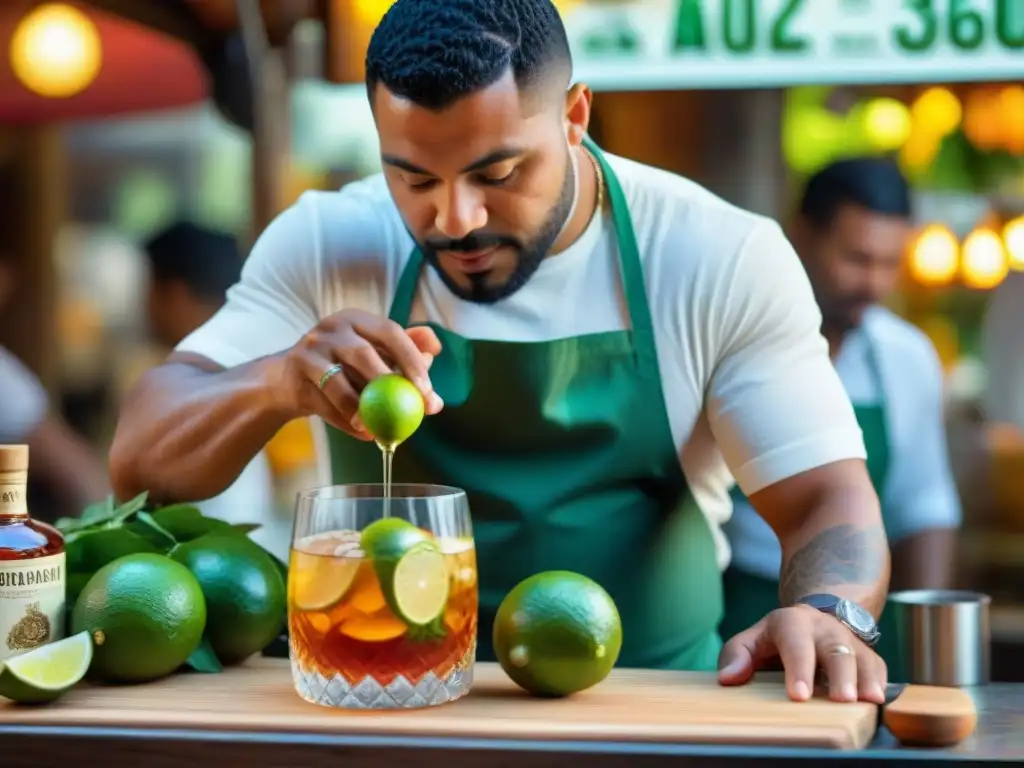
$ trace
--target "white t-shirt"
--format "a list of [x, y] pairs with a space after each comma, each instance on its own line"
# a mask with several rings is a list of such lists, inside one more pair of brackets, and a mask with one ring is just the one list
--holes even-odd
[[0, 346], [0, 443], [19, 443], [24, 441], [45, 419], [48, 408], [48, 397], [36, 376], [22, 364], [20, 360], [4, 348]]
[[[720, 528], [731, 512], [729, 466], [747, 494], [811, 468], [842, 459], [866, 457], [860, 430], [820, 332], [820, 314], [801, 263], [776, 222], [732, 206], [690, 180], [619, 157], [608, 156], [627, 197], [641, 256], [670, 425], [686, 478], [718, 541], [720, 565], [728, 562], [728, 548]], [[327, 315], [349, 307], [387, 315], [398, 280], [414, 245], [390, 196], [384, 177], [379, 174], [349, 185], [338, 192], [309, 192], [268, 227], [256, 244], [222, 311], [178, 346], [229, 367], [287, 348]], [[540, 341], [623, 329], [629, 326], [610, 215], [606, 211], [570, 248], [548, 259], [522, 289], [496, 304], [477, 304], [456, 298], [429, 267], [420, 279], [410, 321], [432, 321], [464, 337], [489, 340]]]
[[[950, 465], [943, 412], [943, 371], [932, 342], [918, 329], [885, 308], [875, 307], [866, 313], [862, 327], [847, 337], [834, 363], [853, 404], [874, 405], [884, 400], [890, 461], [881, 499], [888, 537], [892, 543], [926, 529], [958, 527], [961, 521], [961, 507]], [[745, 572], [777, 580], [781, 564], [781, 551], [776, 535], [748, 502], [738, 503], [725, 529], [733, 551], [732, 564]], [[873, 348], [880, 373], [876, 374], [869, 357]]]

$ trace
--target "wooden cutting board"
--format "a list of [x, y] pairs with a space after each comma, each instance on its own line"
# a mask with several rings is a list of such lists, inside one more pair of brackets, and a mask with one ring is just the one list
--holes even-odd
[[495, 664], [478, 664], [472, 693], [461, 701], [431, 709], [393, 712], [354, 712], [307, 704], [294, 693], [287, 660], [258, 659], [218, 675], [180, 674], [152, 684], [122, 687], [82, 686], [52, 705], [38, 709], [0, 704], [0, 724], [126, 727], [221, 731], [294, 732], [341, 734], [555, 740], [599, 740], [733, 744], [861, 749], [871, 740], [877, 727], [878, 707], [867, 703], [839, 704], [821, 698], [798, 704], [788, 700], [781, 682], [756, 681], [745, 687], [721, 688], [713, 675], [617, 669], [603, 684], [569, 699], [553, 700], [531, 698], [515, 687]]

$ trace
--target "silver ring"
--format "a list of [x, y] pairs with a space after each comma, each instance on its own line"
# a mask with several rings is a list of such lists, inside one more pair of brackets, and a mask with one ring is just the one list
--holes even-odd
[[832, 656], [838, 656], [853, 655], [853, 650], [849, 646], [840, 644], [834, 647], [831, 651], [829, 655]]
[[318, 388], [322, 391], [331, 378], [332, 378], [343, 370], [342, 366], [339, 364], [335, 364], [326, 370], [321, 377], [318, 383]]

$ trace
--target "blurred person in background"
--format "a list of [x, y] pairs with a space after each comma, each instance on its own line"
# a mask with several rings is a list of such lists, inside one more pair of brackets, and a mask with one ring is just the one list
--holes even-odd
[[[891, 590], [948, 588], [954, 577], [955, 536], [961, 521], [961, 508], [949, 461], [943, 409], [943, 373], [936, 350], [921, 331], [879, 304], [895, 289], [908, 240], [912, 233], [910, 189], [896, 165], [885, 159], [857, 158], [835, 162], [808, 180], [790, 236], [811, 280], [822, 317], [822, 332], [828, 342], [833, 362], [852, 401], [864, 437], [869, 472], [882, 504], [884, 522], [892, 551]], [[753, 509], [737, 486], [733, 488], [734, 514], [724, 529], [732, 547], [731, 565], [724, 577], [726, 612], [722, 630], [724, 637], [745, 627], [778, 605], [780, 545], [773, 531]], [[894, 636], [883, 615], [880, 654], [887, 656]]]
[[[45, 389], [36, 376], [10, 351], [0, 345], [0, 444], [28, 444], [30, 453], [30, 486], [41, 488], [58, 506], [57, 516], [37, 508], [32, 510], [33, 516], [51, 520], [59, 516], [77, 517], [90, 503], [106, 498], [110, 493], [108, 476], [102, 461], [85, 440], [70, 429], [61, 416], [52, 409]], [[16, 268], [10, 255], [0, 250], [0, 311], [14, 300], [16, 292]]]
[[992, 292], [985, 314], [983, 326], [983, 352], [988, 381], [983, 402], [985, 419], [1014, 442], [1024, 443], [1024, 335], [1020, 332], [1024, 323], [1024, 273], [1013, 272]]
[[[210, 319], [225, 303], [228, 289], [240, 280], [243, 260], [235, 240], [231, 235], [207, 229], [192, 223], [179, 221], [155, 235], [144, 247], [151, 268], [147, 307], [150, 331], [156, 343], [169, 350]], [[203, 500], [181, 500], [195, 502], [204, 514], [234, 523], [257, 523], [262, 527], [250, 534], [255, 541], [286, 563], [291, 533], [291, 517], [277, 511], [274, 501], [272, 473], [265, 452], [261, 451], [245, 468], [234, 483], [218, 496]]]

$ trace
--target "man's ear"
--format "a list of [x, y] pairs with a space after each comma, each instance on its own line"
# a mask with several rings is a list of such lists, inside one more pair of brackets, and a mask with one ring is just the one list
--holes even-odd
[[592, 104], [592, 93], [587, 85], [578, 82], [567, 91], [565, 105], [565, 122], [567, 138], [570, 146], [579, 146], [583, 139], [589, 127]]

